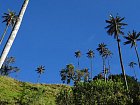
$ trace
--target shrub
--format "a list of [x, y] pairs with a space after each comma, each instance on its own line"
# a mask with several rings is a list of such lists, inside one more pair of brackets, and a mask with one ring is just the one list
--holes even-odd
[[103, 80], [93, 80], [95, 81], [85, 82], [81, 82], [77, 83], [74, 87], [71, 87], [71, 89], [65, 89], [59, 93], [58, 97], [57, 98], [57, 105], [114, 105], [128, 105], [133, 103], [133, 98], [131, 98], [129, 92], [125, 90], [124, 86], [122, 82], [114, 82], [111, 80], [110, 80], [106, 82]]

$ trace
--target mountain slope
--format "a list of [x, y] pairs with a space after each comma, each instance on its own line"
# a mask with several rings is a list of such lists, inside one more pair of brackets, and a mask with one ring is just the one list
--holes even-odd
[[0, 76], [0, 105], [31, 105], [55, 105], [55, 98], [57, 94], [62, 90], [60, 89], [62, 89], [69, 87], [65, 85], [61, 85], [51, 84], [52, 85], [44, 84], [33, 84], [25, 82], [18, 81], [12, 78], [3, 76]]

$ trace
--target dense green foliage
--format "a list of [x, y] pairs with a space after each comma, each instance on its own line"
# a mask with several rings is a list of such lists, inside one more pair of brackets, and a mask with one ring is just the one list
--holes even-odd
[[69, 86], [63, 85], [56, 85], [50, 84], [52, 85], [40, 84], [33, 84], [25, 82], [21, 82], [8, 77], [2, 76], [0, 76], [0, 105], [56, 105], [55, 102], [55, 98], [58, 93], [59, 93], [62, 88], [64, 89], [68, 87]]
[[70, 64], [69, 64], [65, 66], [67, 67], [66, 68], [61, 70], [60, 73], [61, 79], [63, 82], [64, 84], [66, 82], [68, 85], [72, 80], [74, 83], [74, 84], [80, 81], [88, 81], [89, 79], [89, 73], [87, 68], [79, 70], [77, 69], [75, 69], [74, 65]]
[[128, 92], [125, 88], [123, 79], [123, 75], [113, 75], [108, 77], [113, 79], [110, 79], [106, 82], [105, 83], [104, 79], [98, 79], [88, 82], [80, 82], [73, 87], [72, 87], [69, 89], [62, 90], [58, 95], [57, 98], [56, 103], [57, 101], [57, 105], [139, 105], [140, 103], [140, 95], [139, 84], [133, 77], [127, 76], [127, 77], [129, 88]]
[[55, 85], [37, 84], [33, 84], [25, 82], [21, 82], [5, 76], [0, 76], [0, 105], [114, 105], [139, 105], [140, 103], [140, 95], [139, 82], [137, 82], [134, 78], [134, 77], [127, 76], [129, 91], [126, 90], [124, 84], [123, 77], [122, 73], [121, 75], [111, 75], [109, 76], [107, 81], [105, 83], [104, 78], [102, 78], [98, 75], [93, 81], [85, 82], [80, 82], [76, 83], [73, 87], [71, 87], [64, 85]]

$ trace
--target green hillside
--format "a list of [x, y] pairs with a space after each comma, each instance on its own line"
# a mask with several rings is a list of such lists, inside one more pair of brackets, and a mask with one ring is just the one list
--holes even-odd
[[1, 76], [0, 77], [0, 105], [55, 105], [55, 98], [58, 93], [63, 87], [63, 89], [67, 87], [69, 87], [65, 85], [47, 84], [34, 84], [25, 82], [21, 82], [9, 77]]
[[121, 73], [120, 75], [111, 75], [112, 80], [110, 78], [105, 82], [103, 78], [98, 78], [97, 80], [96, 76], [93, 81], [83, 82], [78, 82], [73, 86], [71, 87], [66, 85], [54, 84], [36, 84], [24, 82], [19, 81], [9, 77], [4, 76], [0, 76], [0, 105], [79, 105], [129, 105], [140, 105], [140, 83], [132, 77], [130, 76], [126, 76], [128, 81], [129, 90], [125, 90], [124, 82], [122, 78], [122, 77]]

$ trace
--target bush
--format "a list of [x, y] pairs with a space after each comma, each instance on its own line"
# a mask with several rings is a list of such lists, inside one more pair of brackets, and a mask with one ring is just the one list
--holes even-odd
[[59, 93], [58, 97], [57, 98], [57, 105], [128, 105], [133, 103], [133, 98], [131, 97], [130, 96], [129, 92], [125, 90], [125, 89], [122, 82], [114, 82], [111, 80], [104, 82], [104, 80], [93, 80], [95, 81], [87, 82], [80, 82], [70, 89], [65, 89]]

